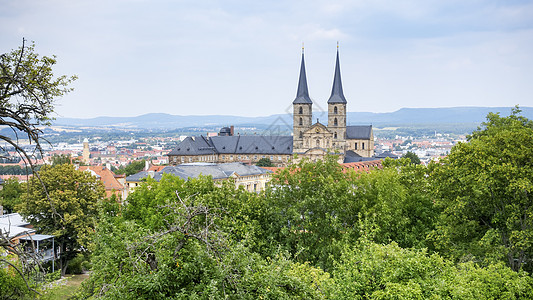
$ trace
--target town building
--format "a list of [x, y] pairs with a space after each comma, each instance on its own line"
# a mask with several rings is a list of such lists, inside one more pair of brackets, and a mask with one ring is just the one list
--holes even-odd
[[234, 136], [233, 128], [223, 127], [217, 136], [210, 137], [204, 136], [186, 138], [175, 147], [168, 155], [170, 164], [175, 165], [194, 162], [209, 162], [220, 163], [236, 161], [248, 163], [255, 163], [264, 158], [268, 158], [277, 167], [286, 166], [293, 157], [297, 160], [305, 158], [315, 161], [322, 158], [327, 154], [338, 154], [339, 162], [352, 161], [356, 158], [368, 158], [374, 156], [374, 141], [372, 125], [356, 126], [347, 126], [346, 108], [347, 102], [343, 92], [340, 67], [339, 51], [337, 47], [334, 77], [331, 94], [327, 102], [328, 106], [328, 121], [327, 125], [318, 122], [312, 123], [313, 102], [310, 97], [308, 89], [303, 48], [302, 53], [299, 79], [296, 97], [293, 102], [293, 136]]
[[122, 176], [118, 176], [113, 173], [110, 169], [105, 166], [80, 166], [78, 170], [89, 172], [94, 176], [98, 178], [103, 184], [105, 188], [106, 197], [108, 198], [114, 195], [119, 199], [122, 200], [126, 199], [125, 187], [120, 180]]
[[186, 180], [190, 178], [196, 178], [200, 176], [211, 176], [214, 181], [218, 182], [231, 179], [234, 180], [236, 187], [242, 186], [246, 190], [251, 192], [264, 190], [271, 177], [271, 171], [253, 165], [249, 165], [239, 162], [234, 162], [230, 163], [223, 163], [219, 164], [211, 163], [186, 163], [175, 166], [167, 166], [158, 171], [143, 171], [126, 177], [126, 185], [128, 194], [133, 192], [137, 186], [141, 184], [145, 178], [150, 177], [159, 182], [164, 174], [170, 174]]

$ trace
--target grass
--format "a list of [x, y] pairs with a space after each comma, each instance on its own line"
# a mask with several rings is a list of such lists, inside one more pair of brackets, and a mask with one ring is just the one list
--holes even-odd
[[87, 279], [90, 276], [87, 274], [82, 274], [78, 275], [69, 275], [65, 276], [66, 284], [62, 284], [45, 291], [45, 292], [40, 299], [52, 300], [59, 299], [67, 299], [77, 291], [83, 281]]

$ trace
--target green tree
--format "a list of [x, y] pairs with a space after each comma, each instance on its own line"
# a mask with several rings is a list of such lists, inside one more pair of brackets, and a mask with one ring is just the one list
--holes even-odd
[[[40, 56], [35, 52], [34, 43], [28, 46], [23, 38], [22, 46], [18, 49], [0, 55], [0, 126], [11, 129], [12, 134], [1, 134], [0, 139], [9, 147], [14, 147], [16, 152], [33, 168], [29, 154], [19, 145], [19, 137], [24, 137], [37, 147], [36, 158], [42, 153], [41, 143], [43, 126], [50, 125], [51, 115], [54, 109], [54, 100], [73, 90], [68, 86], [77, 76], [64, 76], [55, 77], [51, 68], [57, 63], [55, 57]], [[16, 247], [14, 241], [0, 232], [1, 247], [10, 251]], [[1, 151], [6, 152], [5, 146], [0, 146]]]
[[[6, 260], [0, 259], [0, 300], [23, 299], [33, 299], [35, 295], [33, 291], [34, 284], [31, 284], [29, 288], [26, 281], [25, 283], [23, 276], [22, 278], [15, 268], [22, 269], [21, 265], [17, 263], [13, 264], [13, 257], [7, 256]], [[7, 262], [11, 262], [8, 265]]]
[[281, 246], [295, 256], [302, 262], [308, 261], [328, 271], [332, 269], [332, 260], [340, 255], [341, 246], [345, 240], [358, 240], [362, 230], [371, 230], [373, 240], [380, 243], [397, 242], [403, 247], [427, 247], [426, 236], [432, 230], [437, 213], [428, 194], [428, 184], [425, 166], [409, 165], [406, 160], [387, 160], [388, 166], [381, 170], [377, 169], [370, 172], [357, 172], [343, 169], [337, 162], [335, 157], [328, 157], [324, 160], [313, 162], [303, 160], [298, 164], [290, 166], [274, 174], [270, 186], [266, 192], [265, 204], [257, 209], [262, 212], [258, 217], [264, 233], [263, 240], [276, 242], [271, 244], [272, 249], [259, 250], [266, 255]]
[[533, 272], [533, 159], [533, 122], [520, 115], [520, 110], [516, 107], [510, 116], [504, 118], [491, 112], [487, 117], [487, 121], [468, 137], [468, 143], [460, 143], [453, 148], [449, 156], [438, 164], [433, 164], [431, 177], [433, 182], [436, 206], [442, 210], [437, 229], [432, 236], [442, 252], [458, 259], [472, 259], [487, 262], [502, 260], [515, 271], [523, 268]]
[[409, 151], [402, 157], [410, 159], [411, 163], [414, 164], [420, 164], [421, 162], [418, 156], [414, 153], [410, 151]]
[[52, 66], [57, 63], [55, 56], [49, 57], [36, 55], [34, 44], [28, 46], [23, 39], [23, 44], [19, 49], [0, 55], [0, 125], [6, 126], [14, 130], [15, 136], [0, 135], [0, 140], [5, 141], [8, 145], [13, 147], [29, 162], [29, 158], [26, 153], [18, 144], [18, 131], [34, 144], [40, 152], [40, 145], [42, 130], [41, 125], [50, 125], [51, 115], [54, 109], [54, 100], [71, 91], [68, 86], [77, 76], [64, 76], [54, 77]]
[[337, 162], [335, 156], [329, 156], [322, 160], [313, 163], [304, 159], [299, 164], [290, 165], [274, 174], [270, 185], [265, 192], [266, 200], [261, 210], [260, 221], [265, 233], [264, 240], [276, 242], [269, 245], [273, 248], [261, 250], [264, 254], [273, 253], [280, 246], [294, 255], [298, 254], [298, 258], [301, 263], [308, 261], [327, 270], [331, 267], [331, 256], [340, 251], [338, 244], [344, 233], [357, 223], [357, 212], [356, 203], [353, 199], [353, 184], [349, 179], [349, 175], [343, 172], [341, 166]]
[[4, 181], [3, 187], [0, 191], [0, 207], [3, 206], [3, 208], [11, 212], [13, 212], [16, 205], [20, 202], [20, 198], [22, 194], [23, 190], [21, 185], [16, 177], [11, 177]]
[[256, 164], [257, 166], [262, 167], [271, 167], [275, 166], [273, 164], [269, 158], [261, 158]]
[[139, 161], [134, 161], [127, 165], [126, 167], [122, 168], [122, 167], [118, 169], [115, 173], [118, 174], [124, 174], [128, 176], [135, 174], [141, 171], [145, 168], [146, 162], [144, 159]]
[[97, 210], [97, 202], [104, 197], [105, 190], [102, 183], [88, 172], [78, 171], [70, 163], [54, 166], [45, 166], [40, 171], [40, 178], [32, 177], [28, 183], [28, 187], [21, 196], [21, 202], [16, 208], [39, 232], [54, 235], [56, 244], [60, 247], [61, 253], [59, 260], [59, 265], [64, 276], [69, 261], [79, 253], [89, 249], [95, 226]]
[[333, 273], [334, 284], [327, 288], [327, 294], [329, 299], [531, 299], [533, 295], [533, 279], [524, 272], [515, 272], [502, 264], [492, 264], [483, 268], [471, 262], [463, 263], [456, 265], [436, 254], [429, 255], [424, 249], [403, 249], [394, 243], [384, 245], [373, 243], [364, 240], [355, 246], [351, 246], [344, 248], [342, 256], [336, 263], [336, 267]]
[[246, 217], [260, 198], [256, 193], [250, 193], [241, 188], [236, 190], [233, 182], [225, 182], [218, 186], [208, 177], [185, 180], [167, 174], [159, 182], [149, 179], [132, 193], [123, 208], [111, 201], [102, 202], [93, 261], [94, 268], [90, 280], [85, 284], [81, 299], [91, 296], [107, 299], [159, 299], [163, 298], [192, 299], [322, 299], [321, 287], [330, 278], [324, 272], [307, 264], [298, 264], [291, 261], [289, 256], [281, 251], [268, 260], [249, 249], [254, 243], [254, 221]]
[[72, 164], [72, 159], [70, 154], [59, 154], [61, 155], [56, 155], [52, 156], [51, 161], [53, 166], [64, 164]]
[[352, 173], [354, 188], [352, 192], [355, 210], [364, 220], [363, 224], [373, 225], [369, 233], [375, 243], [387, 243], [394, 241], [402, 247], [409, 248], [427, 248], [433, 246], [425, 240], [427, 236], [433, 229], [439, 211], [435, 209], [430, 193], [430, 186], [427, 177], [428, 169], [424, 166], [411, 164], [410, 160], [405, 158], [396, 160], [388, 158], [383, 162], [384, 168], [374, 170], [368, 173]]

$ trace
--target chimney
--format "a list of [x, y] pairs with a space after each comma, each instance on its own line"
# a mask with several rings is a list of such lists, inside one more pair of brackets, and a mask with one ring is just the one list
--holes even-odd
[[231, 125], [230, 128], [230, 136], [233, 136], [234, 134], [234, 125]]

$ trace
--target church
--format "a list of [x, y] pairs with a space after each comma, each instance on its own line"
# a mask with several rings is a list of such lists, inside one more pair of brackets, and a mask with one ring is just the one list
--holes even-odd
[[255, 163], [262, 158], [268, 158], [276, 166], [285, 166], [292, 161], [296, 161], [305, 158], [315, 161], [322, 158], [328, 154], [338, 154], [340, 162], [352, 162], [366, 160], [374, 155], [374, 141], [372, 125], [356, 126], [347, 126], [347, 114], [346, 110], [347, 102], [343, 92], [340, 67], [339, 51], [337, 46], [336, 60], [332, 90], [328, 102], [328, 122], [326, 126], [318, 121], [313, 124], [312, 109], [313, 102], [309, 95], [305, 66], [304, 52], [302, 47], [301, 65], [296, 98], [293, 102], [293, 136], [263, 136], [259, 135], [249, 136], [234, 136], [233, 131], [226, 127], [222, 128], [218, 136], [212, 137], [188, 137], [177, 145], [168, 155], [170, 164], [174, 165], [193, 162], [204, 162], [223, 163], [239, 161], [246, 163]]
[[346, 108], [347, 102], [343, 92], [340, 68], [339, 52], [337, 47], [335, 70], [331, 94], [327, 102], [328, 112], [328, 121], [327, 125], [321, 124], [320, 122], [312, 123], [312, 107], [313, 103], [310, 98], [308, 90], [303, 49], [299, 80], [296, 99], [293, 102], [293, 152], [298, 155], [313, 160], [319, 159], [326, 154], [338, 154], [343, 161], [350, 160], [350, 157], [372, 157], [374, 154], [374, 142], [372, 126], [347, 126]]

